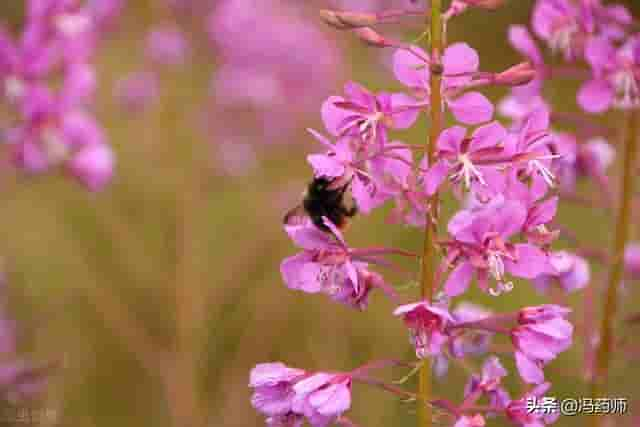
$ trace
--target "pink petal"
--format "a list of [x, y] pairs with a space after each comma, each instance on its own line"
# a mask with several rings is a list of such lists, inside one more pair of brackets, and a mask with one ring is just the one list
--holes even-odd
[[456, 155], [460, 153], [460, 146], [462, 142], [466, 135], [466, 129], [461, 126], [454, 126], [444, 130], [439, 136], [437, 142], [438, 150], [442, 151], [448, 154]]
[[424, 174], [423, 181], [425, 192], [429, 197], [434, 194], [442, 183], [446, 178], [448, 174], [449, 170], [448, 164], [444, 160], [440, 160]]
[[344, 384], [338, 383], [340, 384], [333, 384], [326, 388], [316, 391], [309, 396], [309, 402], [321, 415], [328, 416], [334, 416], [339, 415], [349, 409], [351, 405], [351, 393], [348, 387]]
[[534, 245], [526, 244], [516, 244], [515, 247], [518, 260], [516, 262], [506, 259], [505, 262], [505, 269], [515, 276], [528, 279], [532, 279], [545, 272], [547, 264], [547, 256], [543, 251]]
[[585, 58], [594, 71], [596, 77], [600, 77], [602, 71], [611, 64], [612, 59], [615, 58], [616, 53], [614, 48], [610, 41], [603, 38], [590, 38], [585, 47]]
[[297, 395], [305, 395], [314, 391], [328, 383], [333, 377], [333, 375], [321, 372], [315, 374], [300, 381], [294, 385], [293, 389]]
[[570, 273], [559, 278], [563, 288], [568, 292], [584, 288], [589, 283], [591, 274], [590, 273], [590, 267], [587, 261], [581, 257], [577, 256], [574, 256], [574, 264]]
[[462, 74], [473, 73], [477, 71], [479, 66], [479, 58], [477, 52], [465, 43], [455, 43], [445, 49], [442, 60], [444, 71], [445, 84], [448, 86], [459, 86], [467, 83], [472, 78], [469, 76], [456, 76]]
[[271, 385], [271, 386], [276, 385], [280, 382], [285, 381], [289, 381], [304, 374], [305, 370], [290, 368], [280, 362], [274, 362], [272, 363], [264, 363], [256, 365], [251, 371], [249, 385], [252, 387], [266, 386]]
[[369, 214], [374, 209], [378, 207], [391, 197], [390, 195], [382, 193], [377, 185], [368, 181], [366, 182], [361, 176], [355, 175], [351, 188], [352, 195], [357, 205], [360, 212], [364, 214]]
[[318, 280], [321, 270], [320, 264], [312, 262], [305, 252], [285, 259], [281, 262], [280, 270], [284, 281], [288, 288], [296, 290], [301, 290], [310, 293], [316, 293], [322, 291], [322, 283]]
[[391, 104], [393, 125], [392, 127], [396, 129], [406, 129], [412, 126], [417, 119], [421, 110], [421, 106], [417, 106], [418, 102], [417, 100], [410, 96], [402, 93], [395, 93], [391, 95]]
[[525, 57], [531, 59], [534, 64], [539, 65], [544, 62], [540, 51], [528, 30], [525, 26], [519, 25], [512, 25], [509, 29], [509, 40], [512, 46]]
[[339, 135], [341, 131], [340, 127], [349, 116], [354, 115], [351, 111], [338, 107], [334, 104], [337, 102], [345, 102], [344, 98], [337, 96], [330, 96], [322, 105], [321, 110], [321, 114], [323, 122], [327, 131], [335, 136]]
[[285, 225], [285, 231], [298, 247], [309, 250], [320, 249], [325, 248], [330, 245], [330, 236], [323, 232], [313, 225], [311, 221], [307, 219], [303, 224], [289, 225]]
[[474, 269], [470, 262], [463, 262], [456, 267], [451, 273], [444, 286], [444, 290], [447, 295], [451, 297], [460, 295], [467, 290], [473, 276]]
[[425, 60], [420, 58], [426, 58], [430, 57], [420, 48], [414, 46], [410, 48], [415, 54], [405, 49], [399, 49], [394, 53], [393, 60], [393, 68], [394, 74], [399, 81], [409, 87], [416, 88], [427, 88], [429, 83], [429, 68]]
[[307, 160], [314, 170], [314, 177], [325, 177], [334, 178], [342, 176], [345, 172], [345, 168], [343, 164], [336, 159], [336, 156], [332, 157], [322, 154], [313, 154], [307, 156]]
[[578, 93], [577, 97], [579, 105], [586, 111], [592, 113], [601, 113], [607, 110], [612, 104], [614, 96], [614, 91], [607, 81], [594, 79], [583, 84]]
[[532, 211], [531, 217], [529, 221], [531, 226], [535, 226], [543, 224], [546, 224], [552, 220], [556, 214], [559, 198], [556, 196], [551, 198], [536, 206]]
[[487, 212], [489, 216], [488, 220], [493, 222], [494, 231], [498, 232], [505, 239], [520, 231], [525, 222], [527, 215], [527, 210], [519, 201], [507, 201]]
[[522, 353], [516, 350], [515, 355], [516, 365], [519, 373], [523, 380], [528, 383], [533, 384], [539, 384], [544, 382], [544, 373], [540, 367], [533, 361], [532, 361]]
[[506, 137], [507, 133], [506, 129], [498, 122], [495, 121], [479, 127], [472, 133], [472, 140], [469, 147], [469, 151], [477, 151], [482, 149], [497, 146]]
[[447, 105], [452, 112], [456, 119], [463, 123], [472, 125], [482, 123], [491, 120], [494, 110], [493, 104], [483, 95], [477, 92], [468, 92], [455, 99], [447, 99]]
[[406, 304], [398, 307], [394, 310], [393, 315], [396, 316], [407, 314], [420, 307], [426, 308], [427, 304], [423, 301], [421, 302]]
[[369, 108], [374, 100], [374, 95], [361, 85], [352, 81], [348, 81], [344, 86], [344, 93], [351, 101], [361, 105], [365, 107]]

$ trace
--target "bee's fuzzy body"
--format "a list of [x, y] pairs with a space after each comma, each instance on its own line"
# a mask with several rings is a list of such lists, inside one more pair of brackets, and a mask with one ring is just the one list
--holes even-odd
[[323, 222], [325, 217], [341, 230], [346, 226], [348, 218], [353, 217], [357, 212], [357, 208], [354, 204], [349, 207], [345, 201], [345, 195], [350, 183], [335, 187], [335, 182], [324, 178], [314, 178], [308, 185], [303, 195], [303, 200], [301, 204], [286, 214], [284, 223], [289, 224], [299, 221], [299, 217], [308, 217], [315, 226], [321, 230], [327, 232], [332, 232]]

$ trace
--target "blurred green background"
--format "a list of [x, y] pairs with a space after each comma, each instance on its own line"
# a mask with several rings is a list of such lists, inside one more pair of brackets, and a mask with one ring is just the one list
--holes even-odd
[[[59, 426], [152, 426], [189, 425], [190, 404], [203, 413], [206, 425], [231, 427], [262, 425], [262, 419], [249, 405], [248, 373], [256, 363], [279, 360], [300, 368], [349, 370], [371, 359], [413, 357], [403, 324], [391, 316], [393, 305], [380, 294], [374, 294], [368, 311], [356, 312], [321, 297], [290, 291], [281, 283], [279, 261], [297, 251], [281, 228], [282, 214], [296, 203], [311, 172], [304, 159], [307, 152], [318, 149], [304, 132], [305, 127], [321, 128], [318, 113], [299, 123], [298, 145], [259, 147], [259, 166], [244, 177], [228, 177], [216, 166], [213, 143], [206, 135], [202, 110], [208, 101], [210, 78], [215, 69], [216, 57], [205, 41], [201, 16], [181, 23], [190, 30], [195, 47], [190, 65], [162, 75], [162, 102], [137, 117], [117, 109], [111, 96], [114, 80], [141, 64], [141, 39], [157, 18], [144, 4], [131, 0], [117, 30], [101, 49], [98, 61], [100, 88], [96, 115], [106, 128], [119, 160], [114, 184], [101, 194], [88, 194], [62, 177], [23, 178], [3, 169], [0, 244], [11, 293], [11, 312], [19, 320], [21, 349], [33, 360], [64, 360], [64, 367], [54, 375], [42, 407], [57, 410]], [[449, 42], [465, 40], [480, 52], [482, 70], [499, 70], [520, 60], [505, 40], [509, 23], [526, 23], [532, 1], [512, 0], [496, 12], [472, 11], [449, 27]], [[415, 426], [413, 407], [379, 391], [356, 385], [350, 418], [362, 426]], [[354, 79], [374, 89], [401, 89], [389, 70], [381, 66], [377, 53], [360, 46], [349, 34], [334, 34], [347, 62], [343, 80]], [[368, 217], [359, 217], [346, 236], [351, 245], [388, 245], [419, 251], [422, 241], [419, 230], [395, 226], [384, 226], [385, 209]], [[572, 351], [563, 354], [545, 370], [553, 384], [552, 395], [577, 397], [586, 394], [581, 368], [583, 342], [577, 338]], [[611, 229], [607, 213], [600, 209], [573, 208], [564, 203], [559, 221], [572, 227], [582, 239], [595, 245], [607, 245]], [[511, 294], [495, 299], [472, 292], [467, 299], [501, 311], [545, 301], [522, 283]], [[632, 398], [631, 407], [639, 405], [637, 364], [623, 363], [624, 355], [618, 353], [612, 382], [616, 396]], [[468, 368], [477, 368], [481, 362], [473, 359], [465, 369], [453, 365], [447, 377], [435, 385], [436, 395], [460, 399]], [[22, 12], [21, 1], [9, 0], [0, 4], [1, 19], [18, 26]], [[556, 87], [551, 98], [565, 108], [575, 110], [574, 87]], [[399, 137], [412, 142], [424, 140], [426, 127], [422, 124]], [[582, 294], [570, 296], [577, 323], [583, 323]], [[637, 290], [627, 286], [625, 313], [632, 312]], [[561, 418], [556, 426], [582, 426], [586, 418]], [[611, 425], [631, 425], [631, 416], [617, 417]], [[633, 342], [638, 328], [619, 328]], [[389, 273], [391, 283], [405, 283], [409, 278]], [[402, 370], [382, 375], [388, 379], [401, 377]], [[600, 285], [601, 273], [596, 266], [593, 284]], [[418, 36], [419, 31], [403, 34], [406, 41]], [[510, 377], [511, 394], [520, 392]], [[626, 2], [640, 13], [637, 0]], [[505, 91], [493, 91], [493, 99], [498, 99]], [[611, 126], [618, 126], [618, 117], [610, 117]], [[409, 301], [416, 289], [402, 295]], [[556, 248], [568, 247], [566, 242], [558, 241]], [[340, 93], [342, 82], [337, 83], [334, 94]], [[492, 419], [489, 426], [505, 425]]]

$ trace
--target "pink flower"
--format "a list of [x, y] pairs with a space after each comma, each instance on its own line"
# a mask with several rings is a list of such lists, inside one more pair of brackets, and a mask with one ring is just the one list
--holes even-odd
[[268, 426], [279, 427], [300, 427], [306, 418], [313, 427], [325, 427], [332, 423], [344, 412], [349, 409], [351, 402], [351, 375], [339, 373], [333, 374], [321, 372], [309, 374], [303, 370], [290, 368], [280, 362], [259, 364], [251, 371], [249, 386], [254, 389], [251, 399], [252, 406], [267, 417], [266, 422]]
[[300, 381], [293, 386], [294, 395], [292, 403], [292, 408], [294, 412], [304, 415], [313, 427], [325, 427], [332, 423], [341, 415], [351, 407], [351, 376], [344, 374], [330, 374], [321, 372], [308, 377]]
[[84, 147], [74, 154], [68, 163], [68, 167], [71, 173], [84, 185], [91, 191], [99, 191], [105, 187], [110, 181], [113, 175], [114, 163], [114, 156], [110, 147], [105, 144], [93, 144]]
[[[535, 245], [524, 243], [509, 244], [508, 239], [522, 230], [527, 219], [527, 210], [519, 201], [505, 200], [500, 195], [486, 205], [458, 212], [449, 222], [448, 229], [454, 240], [447, 243], [447, 257], [444, 262], [455, 265], [443, 288], [448, 296], [456, 296], [465, 292], [475, 274], [481, 289], [495, 295], [512, 290], [512, 282], [505, 282], [505, 273], [509, 272], [516, 277], [531, 279], [544, 272], [547, 265], [546, 255]], [[497, 289], [489, 288], [489, 276], [499, 284]]]
[[515, 354], [516, 364], [520, 375], [526, 383], [541, 384], [544, 380], [544, 373], [541, 368], [554, 359], [557, 355], [570, 347], [572, 342], [573, 326], [566, 318], [571, 310], [560, 306], [547, 304], [533, 307], [526, 307], [520, 310], [518, 321], [519, 325], [511, 331], [511, 340], [516, 350]]
[[501, 191], [504, 184], [504, 179], [501, 167], [504, 165], [503, 150], [503, 141], [507, 134], [506, 130], [496, 121], [476, 129], [470, 137], [466, 138], [466, 129], [456, 126], [444, 130], [440, 135], [437, 142], [437, 153], [439, 160], [426, 174], [424, 178], [426, 193], [433, 193], [438, 186], [447, 178], [455, 184], [461, 184], [466, 190], [472, 190], [477, 194], [483, 194], [487, 198], [495, 195]]
[[280, 416], [289, 414], [292, 409], [292, 405], [294, 394], [293, 385], [307, 375], [305, 371], [288, 367], [282, 363], [277, 362], [275, 363], [266, 363], [260, 364], [253, 368], [250, 374], [250, 385], [254, 390], [251, 400], [252, 406], [260, 412], [268, 416]]
[[396, 316], [402, 316], [405, 323], [411, 333], [411, 340], [416, 350], [416, 356], [421, 359], [430, 356], [435, 356], [440, 354], [443, 346], [449, 338], [449, 334], [447, 331], [447, 326], [455, 321], [447, 310], [443, 308], [431, 305], [423, 301], [411, 304], [403, 305], [395, 309], [393, 313]]
[[578, 102], [585, 111], [592, 113], [601, 113], [612, 107], [625, 110], [640, 107], [640, 58], [635, 53], [640, 45], [640, 36], [633, 36], [621, 48], [615, 48], [611, 41], [603, 37], [592, 39], [587, 45], [585, 55], [593, 71], [593, 78], [581, 87], [578, 94]]
[[[413, 153], [407, 149], [399, 149], [391, 152], [376, 163], [377, 168], [375, 172], [382, 177], [378, 180], [383, 193], [393, 196], [395, 205], [387, 219], [388, 222], [396, 224], [404, 224], [417, 227], [424, 227], [427, 221], [427, 215], [429, 211], [429, 194], [425, 192], [421, 183], [419, 174], [416, 174], [413, 161]], [[421, 163], [421, 170], [425, 167], [427, 160], [426, 155]]]
[[[471, 83], [479, 67], [479, 58], [475, 50], [464, 43], [455, 43], [446, 48], [442, 57], [443, 75], [442, 93], [446, 104], [458, 121], [467, 124], [479, 124], [490, 120], [493, 115], [493, 106], [487, 98], [478, 92], [472, 92], [462, 93]], [[414, 91], [415, 95], [427, 102], [429, 92], [430, 70], [433, 61], [428, 54], [418, 47], [413, 46], [408, 49], [398, 49], [394, 55], [393, 65], [396, 78]]]
[[383, 277], [378, 273], [370, 271], [365, 268], [363, 263], [361, 263], [362, 268], [357, 269], [359, 285], [357, 289], [350, 280], [343, 280], [336, 283], [337, 286], [328, 294], [330, 298], [347, 306], [360, 310], [364, 310], [368, 305], [368, 300], [370, 292], [377, 287], [383, 288], [385, 285]]
[[532, 27], [537, 36], [546, 41], [549, 46], [553, 51], [562, 53], [566, 61], [571, 61], [581, 57], [584, 47], [584, 42], [592, 28], [590, 28], [589, 16], [586, 12], [586, 8], [582, 8], [578, 5], [568, 0], [538, 0], [535, 5], [532, 17]]
[[549, 187], [555, 186], [555, 177], [551, 170], [551, 160], [558, 157], [551, 152], [550, 146], [553, 141], [552, 135], [549, 129], [549, 123], [550, 117], [549, 110], [545, 109], [539, 109], [532, 112], [525, 117], [519, 129], [509, 135], [505, 142], [505, 155], [510, 156], [510, 160], [514, 168], [520, 175], [520, 177], [527, 177], [542, 178]]
[[[449, 346], [451, 355], [460, 358], [470, 355], [476, 356], [481, 355], [487, 352], [493, 336], [493, 332], [470, 329], [461, 334], [454, 334], [451, 338]], [[491, 311], [471, 303], [462, 302], [451, 312], [456, 324], [470, 322], [476, 322], [491, 316]]]
[[536, 386], [530, 391], [526, 393], [519, 399], [510, 401], [507, 406], [505, 413], [508, 419], [517, 426], [526, 427], [542, 427], [554, 423], [558, 418], [560, 414], [558, 411], [551, 413], [546, 412], [544, 408], [537, 408], [532, 411], [528, 408], [532, 401], [534, 403], [544, 395], [551, 385], [550, 383], [546, 382]]
[[548, 187], [543, 179], [533, 179], [530, 185], [524, 184], [518, 177], [514, 170], [508, 177], [506, 186], [503, 196], [509, 200], [518, 200], [527, 211], [527, 217], [522, 227], [522, 231], [528, 242], [543, 247], [550, 245], [558, 236], [559, 231], [551, 231], [546, 227], [556, 215], [559, 198], [556, 196], [543, 199], [547, 194]]
[[360, 85], [354, 82], [348, 82], [344, 88], [346, 97], [332, 96], [323, 103], [321, 111], [325, 126], [329, 132], [335, 136], [340, 136], [348, 134], [361, 137], [363, 141], [370, 142], [377, 141], [381, 147], [386, 143], [387, 129], [405, 129], [411, 126], [417, 118], [421, 108], [416, 105], [416, 101], [407, 95], [399, 93], [392, 94], [382, 93], [375, 95]]
[[481, 375], [473, 374], [465, 387], [465, 400], [476, 400], [485, 394], [488, 398], [491, 407], [499, 411], [505, 408], [506, 404], [509, 400], [509, 396], [506, 390], [501, 385], [502, 378], [506, 377], [508, 373], [496, 356], [490, 356], [484, 362], [482, 368]]
[[498, 110], [501, 115], [509, 118], [514, 121], [515, 128], [520, 128], [523, 120], [524, 120], [534, 111], [541, 109], [550, 110], [550, 107], [541, 95], [532, 95], [527, 86], [522, 87], [516, 87], [511, 89], [510, 95], [502, 99], [498, 105]]
[[360, 310], [366, 308], [370, 291], [377, 286], [385, 291], [389, 289], [380, 275], [368, 270], [368, 262], [377, 263], [384, 263], [380, 257], [391, 250], [383, 248], [365, 249], [353, 249], [348, 247], [340, 231], [325, 218], [325, 223], [332, 234], [325, 233], [319, 229], [309, 220], [299, 225], [289, 225], [285, 226], [286, 231], [296, 244], [304, 249], [301, 253], [285, 259], [281, 264], [280, 268], [283, 279], [288, 287], [310, 293], [324, 293], [336, 301]]
[[[213, 85], [217, 108], [228, 110], [238, 108], [244, 110], [249, 106], [256, 121], [262, 123], [261, 133], [255, 137], [263, 140], [281, 139], [293, 130], [301, 115], [315, 110], [318, 104], [335, 85], [341, 69], [341, 54], [335, 42], [304, 15], [304, 10], [299, 3], [274, 0], [217, 0], [208, 19], [209, 35], [216, 48], [217, 57], [222, 61], [216, 68]], [[236, 122], [230, 119], [225, 125]]]
[[281, 265], [281, 271], [284, 281], [290, 289], [298, 289], [310, 293], [315, 293], [325, 290], [339, 290], [341, 281], [350, 280], [354, 290], [358, 291], [358, 268], [363, 265], [352, 262], [351, 251], [346, 244], [340, 232], [331, 224], [334, 235], [327, 234], [316, 227], [309, 221], [301, 225], [285, 226], [285, 230], [296, 244], [305, 250], [301, 253], [285, 259]]
[[549, 256], [550, 271], [533, 279], [533, 283], [538, 291], [543, 293], [547, 293], [553, 283], [557, 283], [566, 292], [572, 292], [576, 290], [584, 288], [590, 282], [590, 268], [587, 260], [581, 257], [565, 251], [558, 251]]
[[607, 169], [612, 165], [616, 155], [615, 149], [605, 138], [592, 138], [580, 145], [577, 158], [577, 167], [580, 174], [591, 177], [597, 181], [606, 181], [606, 177]]
[[472, 376], [466, 390], [465, 395], [472, 393], [478, 388], [484, 392], [494, 391], [500, 386], [502, 378], [508, 375], [508, 373], [496, 356], [491, 356], [484, 361], [481, 376], [473, 375]]

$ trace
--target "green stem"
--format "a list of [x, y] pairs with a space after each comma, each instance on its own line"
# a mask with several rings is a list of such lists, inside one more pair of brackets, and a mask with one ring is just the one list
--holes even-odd
[[[634, 177], [636, 159], [640, 134], [640, 110], [635, 110], [628, 115], [628, 132], [626, 136], [620, 206], [616, 224], [615, 239], [603, 310], [603, 314], [600, 332], [600, 338], [596, 353], [594, 374], [590, 386], [590, 396], [595, 397], [602, 397], [607, 391], [608, 374], [612, 355], [614, 336], [613, 326], [617, 312], [618, 304], [618, 287], [623, 277], [624, 261], [624, 252], [630, 232]], [[593, 417], [594, 426], [600, 426], [602, 417]]]
[[[443, 32], [441, 12], [442, 8], [442, 0], [431, 0], [430, 34], [431, 38], [430, 101], [431, 107], [429, 112], [430, 120], [430, 133], [426, 148], [429, 164], [433, 164], [435, 156], [436, 141], [442, 129], [443, 121], [441, 91], [442, 67], [440, 59], [443, 46], [442, 34]], [[436, 273], [436, 262], [435, 243], [437, 231], [435, 227], [437, 219], [439, 200], [437, 192], [430, 200], [430, 212], [427, 216], [422, 261], [421, 297], [430, 303], [433, 297], [434, 281]], [[429, 363], [424, 363], [420, 369], [419, 376], [418, 399], [421, 404], [418, 405], [418, 427], [432, 427], [432, 409], [426, 404], [431, 398], [431, 367]]]

